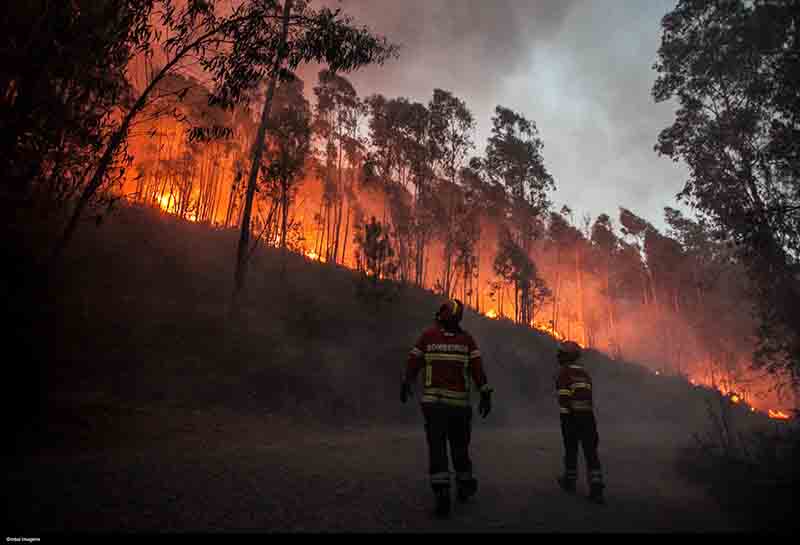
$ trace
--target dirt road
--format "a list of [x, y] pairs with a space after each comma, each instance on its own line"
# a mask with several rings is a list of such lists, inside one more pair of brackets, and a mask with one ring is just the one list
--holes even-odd
[[427, 480], [427, 457], [422, 428], [369, 427], [340, 430], [315, 428], [268, 417], [243, 417], [227, 414], [159, 415], [142, 413], [115, 434], [105, 430], [103, 443], [70, 450], [52, 449], [22, 458], [5, 458], [8, 529], [30, 535], [46, 531], [177, 532], [251, 531], [268, 532], [676, 532], [737, 531], [736, 527], [703, 492], [680, 479], [673, 468], [674, 450], [661, 443], [620, 432], [601, 437], [600, 451], [607, 478], [608, 505], [592, 505], [581, 496], [566, 496], [554, 482], [561, 463], [560, 435], [554, 424], [522, 429], [494, 429], [480, 420], [475, 425], [472, 452], [480, 487], [478, 495], [465, 505], [455, 503], [452, 518], [443, 522], [432, 517], [432, 497]]

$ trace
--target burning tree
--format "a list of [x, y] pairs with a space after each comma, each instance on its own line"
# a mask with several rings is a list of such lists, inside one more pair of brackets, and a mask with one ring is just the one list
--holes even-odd
[[[345, 78], [328, 70], [321, 70], [318, 75], [318, 85], [313, 89], [317, 99], [315, 119], [315, 131], [321, 140], [325, 158], [322, 167], [323, 182], [325, 189], [323, 201], [324, 210], [320, 210], [320, 229], [322, 236], [317, 237], [320, 243], [325, 245], [316, 251], [320, 256], [324, 255], [327, 262], [345, 261], [353, 203], [352, 195], [357, 165], [362, 156], [361, 150], [362, 146], [358, 134], [358, 123], [364, 107], [351, 83]], [[344, 161], [348, 163], [350, 175], [346, 177]], [[345, 226], [342, 235], [342, 224], [344, 220]]]
[[[130, 58], [148, 46], [152, 37], [150, 22], [154, 0], [77, 0], [73, 2], [44, 2], [6, 3], [2, 23], [2, 54], [3, 74], [0, 78], [0, 117], [2, 124], [0, 143], [0, 162], [3, 172], [4, 195], [14, 201], [43, 203], [60, 212], [81, 194], [100, 154], [118, 125], [119, 110], [131, 104], [134, 97], [127, 75]], [[108, 163], [115, 159], [120, 167], [128, 158], [119, 144], [109, 156]], [[110, 179], [119, 180], [119, 168]]]
[[[436, 89], [428, 106], [430, 146], [441, 183], [436, 189], [440, 199], [438, 222], [443, 239], [443, 259], [444, 263], [443, 290], [448, 297], [452, 294], [456, 266], [460, 256], [461, 267], [469, 270], [471, 247], [477, 236], [470, 236], [475, 230], [475, 225], [466, 226], [464, 219], [465, 213], [464, 206], [465, 202], [459, 182], [458, 177], [468, 154], [474, 147], [471, 136], [475, 126], [474, 118], [464, 101], [441, 89]], [[463, 227], [468, 227], [467, 233], [458, 234]], [[467, 276], [463, 278], [466, 285]]]
[[759, 346], [754, 355], [754, 364], [773, 372], [787, 372], [796, 386], [800, 380], [800, 288], [797, 272], [800, 249], [800, 200], [798, 191], [800, 102], [797, 91], [800, 45], [797, 36], [800, 14], [796, 1], [752, 2], [736, 0], [728, 2], [682, 1], [662, 19], [663, 35], [655, 68], [659, 75], [653, 86], [653, 97], [659, 102], [677, 98], [680, 105], [672, 125], [661, 131], [656, 148], [659, 153], [688, 164], [690, 175], [682, 194], [728, 235], [737, 246], [737, 256], [744, 263], [758, 293], [760, 308]]
[[[142, 113], [171, 95], [158, 94], [157, 90], [164, 79], [173, 74], [180, 72], [185, 62], [194, 61], [207, 68], [213, 66], [227, 42], [237, 35], [242, 27], [261, 24], [265, 28], [270, 28], [268, 22], [273, 18], [272, 3], [266, 0], [250, 0], [239, 5], [228, 15], [220, 15], [217, 11], [217, 3], [213, 1], [190, 1], [180, 7], [172, 0], [153, 0], [140, 8], [141, 2], [129, 5], [139, 10], [146, 9], [147, 19], [137, 23], [138, 30], [129, 37], [130, 42], [121, 41], [127, 46], [127, 57], [121, 60], [127, 70], [137, 55], [143, 55], [147, 59], [152, 59], [157, 48], [164, 57], [163, 65], [150, 71], [145, 88], [134, 94], [135, 99], [114, 104], [121, 108], [119, 124], [115, 126], [108, 136], [102, 154], [92, 168], [93, 172], [83, 188], [64, 230], [54, 249], [54, 257], [58, 257], [71, 240], [83, 211], [106, 180], [111, 165], [127, 141], [131, 127]], [[149, 17], [155, 3], [160, 4], [160, 24], [167, 32], [163, 34], [155, 29], [154, 21]], [[263, 33], [252, 37], [249, 41], [243, 40], [237, 45], [252, 50], [262, 45]], [[252, 57], [247, 60], [251, 70], [257, 59]]]
[[369, 222], [358, 226], [354, 241], [357, 248], [357, 261], [359, 270], [375, 282], [383, 277], [393, 278], [397, 271], [394, 251], [386, 227], [373, 216]]
[[514, 241], [514, 240], [507, 231], [500, 242], [494, 262], [494, 272], [507, 283], [513, 286], [514, 296], [515, 322], [528, 325], [532, 324], [535, 311], [534, 307], [535, 303], [540, 302], [547, 296], [548, 291], [543, 280], [538, 277], [536, 265], [526, 252]]
[[274, 219], [279, 225], [279, 245], [285, 252], [287, 241], [287, 232], [289, 225], [289, 213], [295, 189], [295, 183], [303, 174], [310, 148], [311, 132], [311, 117], [309, 105], [303, 94], [303, 80], [295, 79], [281, 84], [275, 93], [275, 109], [268, 126], [271, 136], [265, 155], [266, 161], [262, 168], [262, 175], [267, 194], [272, 197], [272, 205], [266, 220], [267, 225], [271, 225]]
[[395, 279], [398, 271], [398, 265], [387, 228], [373, 216], [368, 223], [360, 223], [356, 230], [354, 241], [356, 248], [356, 256], [357, 268], [362, 273], [357, 285], [357, 294], [377, 306], [384, 299], [390, 298], [394, 291], [391, 280]]
[[[294, 71], [300, 64], [314, 61], [327, 63], [332, 71], [349, 71], [373, 63], [381, 63], [395, 53], [396, 48], [382, 39], [373, 36], [367, 29], [354, 27], [351, 19], [326, 8], [315, 10], [305, 0], [286, 0], [281, 10], [280, 23], [273, 26], [262, 21], [237, 27], [232, 36], [232, 48], [206, 63], [221, 83], [217, 98], [224, 103], [231, 104], [239, 101], [244, 92], [266, 76], [269, 80], [259, 127], [253, 147], [251, 163], [245, 197], [234, 279], [233, 309], [238, 308], [238, 298], [245, 285], [248, 246], [250, 235], [252, 206], [276, 82], [290, 71]], [[270, 2], [274, 15], [278, 13], [278, 2]]]

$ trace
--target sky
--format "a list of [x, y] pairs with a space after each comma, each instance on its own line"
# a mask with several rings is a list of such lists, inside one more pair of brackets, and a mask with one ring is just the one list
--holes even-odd
[[403, 96], [427, 104], [436, 88], [446, 89], [465, 101], [476, 119], [475, 154], [482, 154], [490, 133], [493, 110], [498, 104], [513, 109], [535, 123], [544, 144], [543, 158], [558, 187], [549, 197], [557, 209], [569, 204], [577, 222], [587, 213], [593, 217], [607, 212], [618, 225], [618, 207], [627, 207], [664, 231], [663, 208], [668, 205], [693, 215], [689, 208], [675, 200], [689, 174], [685, 166], [658, 155], [653, 149], [660, 131], [671, 124], [676, 107], [674, 103], [655, 104], [650, 93], [657, 74], [653, 68], [661, 38], [660, 19], [674, 7], [676, 1], [656, 0], [325, 0], [323, 4], [340, 8], [361, 24], [401, 45], [399, 58], [346, 75], [362, 97], [376, 92], [391, 97]]

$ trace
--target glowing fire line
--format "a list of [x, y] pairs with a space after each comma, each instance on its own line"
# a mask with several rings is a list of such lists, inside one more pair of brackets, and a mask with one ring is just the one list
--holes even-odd
[[778, 410], [771, 410], [771, 408], [768, 412], [768, 416], [771, 418], [776, 419], [786, 420], [790, 419], [790, 415], [782, 411]]
[[[178, 205], [177, 201], [172, 193], [167, 194], [161, 194], [157, 199], [158, 207], [165, 213], [174, 215], [178, 213]], [[185, 215], [185, 219], [193, 222], [197, 222], [197, 217], [196, 212], [192, 211]]]
[[[714, 389], [729, 399], [731, 403], [745, 405], [751, 412], [762, 411], [757, 409], [748, 402], [732, 388], [716, 384], [708, 384], [691, 376], [688, 380], [690, 384], [697, 387], [702, 386]], [[159, 195], [156, 200], [159, 208], [165, 213], [174, 214], [178, 212], [178, 203], [172, 193]], [[530, 327], [547, 334], [559, 341], [567, 340], [566, 336], [557, 330], [549, 323], [534, 320], [529, 325]], [[775, 409], [767, 409], [766, 414], [769, 418], [779, 420], [791, 420], [791, 415], [781, 410]], [[326, 259], [313, 250], [303, 249], [300, 253], [310, 260], [324, 262]], [[483, 314], [488, 318], [497, 320], [500, 316], [497, 309], [493, 308]], [[193, 212], [186, 215], [186, 220], [197, 221], [196, 216]], [[657, 369], [654, 374], [662, 376]], [[585, 348], [579, 341], [580, 347]], [[348, 268], [355, 268], [347, 264]]]
[[[712, 386], [716, 390], [727, 397], [733, 404], [741, 404], [747, 406], [752, 413], [758, 410], [751, 405], [740, 395], [730, 389], [726, 389], [720, 386]], [[548, 334], [557, 340], [565, 340], [566, 337], [546, 323], [538, 322], [535, 321], [531, 323], [531, 327]], [[766, 414], [773, 419], [787, 420], [792, 417], [784, 411], [769, 409]], [[483, 314], [490, 319], [497, 319], [499, 315], [496, 309], [492, 308]], [[699, 386], [698, 381], [693, 378], [689, 378], [690, 385]], [[660, 377], [661, 374], [657, 369], [654, 373]]]

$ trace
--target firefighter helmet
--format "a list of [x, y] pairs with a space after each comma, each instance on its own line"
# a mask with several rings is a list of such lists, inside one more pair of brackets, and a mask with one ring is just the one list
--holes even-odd
[[448, 323], [460, 323], [463, 316], [463, 303], [456, 299], [452, 299], [441, 305], [435, 316], [438, 321]]
[[558, 354], [559, 360], [566, 361], [575, 361], [580, 357], [581, 353], [581, 348], [578, 344], [573, 341], [563, 341], [559, 346], [558, 350]]

